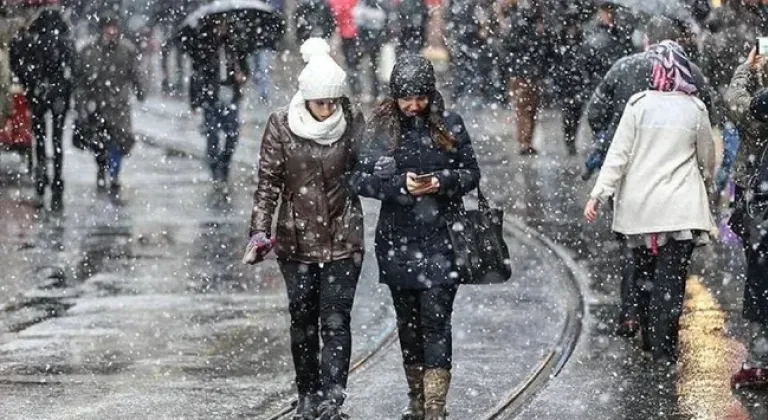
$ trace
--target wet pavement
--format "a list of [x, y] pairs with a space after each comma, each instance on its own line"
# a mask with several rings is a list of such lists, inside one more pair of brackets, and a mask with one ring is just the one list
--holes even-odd
[[[286, 301], [274, 260], [256, 268], [240, 266], [259, 140], [268, 111], [257, 106], [247, 111], [230, 194], [214, 189], [199, 158], [205, 150], [198, 119], [181, 101], [151, 99], [134, 115], [137, 132], [145, 136], [125, 168], [125, 190], [119, 202], [97, 195], [93, 183], [95, 166], [84, 153], [67, 149], [67, 202], [63, 215], [36, 211], [30, 202], [31, 185], [14, 177], [18, 169], [12, 156], [2, 157], [0, 185], [0, 259], [4, 274], [0, 287], [0, 410], [8, 419], [131, 418], [138, 416], [154, 419], [266, 418], [290, 398], [292, 369], [288, 349]], [[483, 172], [485, 193], [512, 216], [558, 243], [586, 275], [577, 279], [587, 305], [577, 348], [558, 375], [543, 382], [529, 403], [503, 418], [540, 419], [764, 419], [768, 397], [763, 393], [732, 393], [726, 380], [744, 352], [740, 310], [742, 259], [737, 250], [720, 245], [697, 251], [688, 290], [681, 342], [681, 361], [677, 376], [656, 369], [634, 343], [612, 336], [618, 305], [617, 244], [608, 230], [608, 216], [594, 226], [581, 222], [581, 210], [591, 184], [580, 181], [581, 158], [566, 157], [557, 113], [543, 113], [536, 136], [538, 158], [519, 158], [511, 140], [512, 114], [508, 110], [476, 109], [464, 113]], [[455, 378], [449, 401], [452, 419], [478, 419], [534, 374], [543, 360], [558, 347], [568, 312], [573, 310], [573, 294], [566, 289], [570, 268], [543, 244], [519, 229], [508, 236], [517, 270], [507, 285], [463, 288], [457, 301], [455, 320]], [[353, 418], [393, 419], [405, 401], [405, 386], [396, 344], [385, 348], [350, 378], [348, 409]], [[388, 292], [376, 283], [374, 258], [368, 254], [353, 315], [354, 355], [358, 359], [376, 347], [393, 325]], [[368, 235], [374, 226], [375, 203], [366, 203]]]

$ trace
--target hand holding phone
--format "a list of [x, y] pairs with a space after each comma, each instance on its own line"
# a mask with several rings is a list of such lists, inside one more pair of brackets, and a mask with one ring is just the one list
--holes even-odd
[[416, 196], [424, 195], [437, 192], [439, 188], [439, 182], [433, 174], [428, 174], [418, 175], [409, 172], [406, 176], [407, 178], [407, 189], [410, 194]]

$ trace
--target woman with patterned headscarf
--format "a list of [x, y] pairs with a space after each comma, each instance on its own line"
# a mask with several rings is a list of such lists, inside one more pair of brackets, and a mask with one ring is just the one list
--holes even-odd
[[625, 236], [634, 256], [635, 282], [640, 286], [640, 322], [645, 346], [652, 351], [655, 360], [669, 362], [676, 361], [678, 321], [681, 314], [689, 263], [695, 245], [708, 243], [710, 230], [714, 227], [707, 193], [712, 190], [712, 176], [715, 164], [713, 139], [707, 110], [703, 102], [694, 95], [697, 91], [688, 58], [681, 46], [671, 41], [665, 41], [649, 49], [652, 61], [651, 89], [633, 96], [626, 107], [598, 178], [584, 212], [586, 220], [593, 221], [597, 218], [599, 205], [614, 197], [613, 230]]

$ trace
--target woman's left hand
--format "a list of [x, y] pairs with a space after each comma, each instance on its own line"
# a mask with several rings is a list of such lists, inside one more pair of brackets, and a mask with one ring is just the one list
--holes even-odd
[[597, 219], [599, 212], [599, 203], [597, 199], [591, 198], [587, 203], [584, 210], [584, 215], [585, 219], [589, 222], [593, 222]]

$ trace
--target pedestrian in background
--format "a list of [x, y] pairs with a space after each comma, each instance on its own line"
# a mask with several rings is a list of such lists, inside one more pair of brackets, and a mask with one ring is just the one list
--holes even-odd
[[584, 213], [588, 222], [596, 219], [599, 205], [614, 197], [613, 230], [625, 236], [634, 257], [634, 281], [642, 286], [639, 292], [639, 317], [644, 339], [655, 360], [673, 363], [677, 358], [678, 321], [681, 315], [688, 269], [694, 245], [709, 243], [709, 233], [714, 227], [709, 204], [709, 191], [713, 191], [713, 175], [715, 163], [713, 137], [707, 109], [703, 102], [694, 95], [697, 90], [690, 63], [681, 46], [671, 41], [664, 41], [648, 50], [653, 61], [651, 90], [633, 95], [623, 114]]
[[[270, 116], [262, 141], [249, 242], [243, 262], [254, 264], [275, 245], [279, 264], [285, 280], [291, 318], [291, 345], [299, 397], [295, 420], [341, 420], [347, 418], [341, 410], [345, 396], [351, 351], [350, 316], [364, 252], [362, 207], [359, 199], [348, 187], [351, 172], [357, 159], [358, 142], [364, 127], [363, 115], [351, 106], [347, 91], [347, 75], [330, 56], [330, 47], [323, 39], [311, 38], [301, 46], [301, 52], [307, 64], [299, 76], [299, 89], [287, 109], [280, 109]], [[270, 234], [278, 199], [282, 199], [277, 220], [276, 237]]]
[[337, 31], [341, 39], [341, 47], [349, 77], [349, 84], [352, 96], [357, 98], [362, 92], [362, 88], [360, 79], [361, 47], [359, 37], [359, 30], [354, 18], [354, 8], [356, 7], [358, 0], [328, 0], [330, 7], [335, 19]]
[[519, 145], [519, 154], [523, 156], [537, 155], [537, 150], [532, 146], [542, 82], [547, 75], [549, 58], [551, 57], [551, 36], [546, 25], [544, 12], [538, 0], [503, 0], [498, 11], [500, 45], [502, 61], [502, 72], [509, 83], [510, 96], [515, 98], [517, 138]]
[[130, 152], [135, 143], [132, 127], [131, 108], [130, 102], [133, 92], [139, 101], [143, 101], [145, 93], [144, 83], [140, 75], [137, 48], [122, 35], [120, 19], [115, 15], [106, 12], [99, 19], [102, 32], [97, 40], [83, 49], [80, 54], [77, 68], [76, 105], [85, 133], [94, 152], [97, 166], [97, 188], [104, 192], [108, 186], [111, 193], [119, 194], [121, 186], [119, 178], [123, 157]]
[[765, 157], [768, 152], [768, 94], [764, 81], [767, 70], [765, 57], [760, 56], [754, 48], [745, 62], [736, 69], [729, 87], [725, 94], [725, 100], [730, 119], [738, 126], [742, 134], [742, 140], [736, 163], [734, 178], [736, 185], [735, 208], [729, 222], [732, 229], [741, 239], [745, 251], [747, 266], [744, 293], [743, 316], [750, 324], [750, 340], [748, 357], [741, 370], [732, 377], [732, 385], [737, 386], [768, 386], [768, 317], [768, 283], [766, 257], [768, 246], [764, 225], [766, 218], [765, 210], [768, 205], [768, 200], [764, 186], [768, 179], [768, 161]]
[[295, 11], [295, 15], [296, 32], [299, 45], [312, 37], [319, 37], [327, 40], [331, 38], [335, 30], [335, 22], [329, 6], [327, 0], [298, 0]]
[[[254, 85], [258, 92], [260, 104], [269, 104], [271, 100], [271, 88], [273, 84], [272, 80], [273, 66], [275, 55], [275, 51], [269, 48], [264, 47], [254, 52], [251, 56], [251, 67]], [[284, 0], [269, 0], [268, 3], [276, 13], [282, 14], [284, 9], [285, 4]]]
[[393, 32], [397, 34], [397, 55], [421, 52], [426, 45], [427, 41], [427, 32], [429, 21], [429, 10], [427, 5], [424, 0], [395, 0], [395, 14], [397, 17], [393, 23]]
[[[28, 28], [17, 36], [12, 45], [12, 56], [13, 70], [25, 88], [26, 97], [30, 105], [35, 142], [35, 168], [33, 174], [38, 203], [42, 207], [46, 186], [51, 185], [51, 209], [62, 209], [64, 185], [63, 176], [63, 137], [64, 125], [74, 87], [75, 47], [69, 24], [59, 9], [44, 9]], [[48, 173], [48, 164], [46, 148], [48, 135], [46, 116], [50, 111], [52, 119], [51, 141], [53, 156], [53, 180], [51, 184]]]
[[452, 333], [451, 320], [458, 283], [449, 233], [449, 221], [464, 210], [463, 197], [479, 185], [480, 173], [469, 135], [460, 116], [445, 109], [443, 98], [437, 90], [434, 69], [429, 61], [418, 55], [399, 56], [393, 70], [390, 85], [392, 96], [375, 109], [366, 130], [363, 149], [355, 172], [354, 185], [360, 195], [381, 200], [381, 209], [376, 234], [376, 250], [381, 282], [389, 286], [396, 311], [399, 336], [409, 393], [409, 406], [402, 418], [406, 420], [422, 419], [441, 420], [446, 418], [446, 399], [451, 379], [452, 357]]
[[205, 19], [200, 33], [204, 34], [188, 50], [192, 63], [192, 75], [190, 83], [190, 97], [191, 107], [196, 110], [202, 108], [206, 141], [206, 154], [213, 181], [217, 183], [227, 183], [229, 178], [230, 164], [240, 136], [240, 107], [243, 97], [243, 89], [249, 72], [248, 55], [236, 48], [230, 33], [230, 27], [226, 19], [216, 17]]

